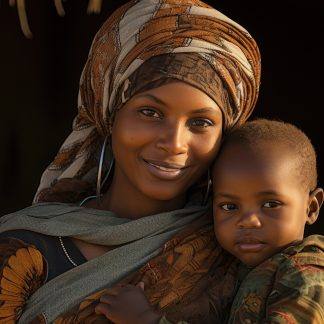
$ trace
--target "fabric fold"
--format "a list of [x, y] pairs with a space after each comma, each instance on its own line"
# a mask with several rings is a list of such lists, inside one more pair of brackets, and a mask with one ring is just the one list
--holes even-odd
[[4, 216], [0, 221], [0, 232], [20, 229], [24, 229], [52, 236], [65, 236], [74, 237], [87, 242], [109, 246], [116, 246], [114, 249], [97, 258], [91, 260], [53, 279], [40, 288], [31, 297], [18, 323], [27, 323], [41, 313], [51, 322], [63, 312], [74, 306], [90, 294], [116, 283], [124, 277], [144, 265], [160, 252], [166, 242], [179, 231], [205, 213], [206, 209], [199, 206], [192, 206], [179, 210], [154, 215], [134, 220], [119, 218], [111, 212], [80, 207], [59, 203], [44, 203], [29, 207], [23, 210]]

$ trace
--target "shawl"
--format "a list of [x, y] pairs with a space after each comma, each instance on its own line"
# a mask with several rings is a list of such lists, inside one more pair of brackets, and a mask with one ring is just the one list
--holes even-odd
[[30, 297], [20, 318], [18, 323], [28, 323], [41, 313], [50, 322], [54, 321], [60, 314], [67, 311], [89, 295], [105, 287], [109, 287], [116, 283], [126, 276], [143, 266], [150, 260], [161, 252], [165, 243], [180, 230], [204, 214], [206, 210], [199, 206], [188, 206], [184, 209], [154, 215], [134, 220], [118, 217], [111, 212], [58, 203], [44, 203], [37, 204], [17, 212], [1, 217], [0, 222], [0, 232], [18, 229], [24, 229], [52, 236], [65, 236], [74, 237], [87, 242], [115, 247], [114, 249], [100, 256], [78, 266], [54, 278], [41, 287]]

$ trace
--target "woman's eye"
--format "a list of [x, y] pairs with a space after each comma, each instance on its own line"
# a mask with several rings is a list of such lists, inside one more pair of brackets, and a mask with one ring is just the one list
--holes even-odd
[[238, 209], [236, 205], [235, 204], [231, 204], [227, 203], [228, 204], [224, 204], [220, 205], [220, 208], [226, 211], [233, 211]]
[[140, 109], [139, 112], [143, 115], [147, 117], [157, 118], [161, 118], [161, 116], [156, 110], [148, 108], [142, 108], [144, 109]]
[[203, 118], [199, 118], [201, 119], [194, 119], [189, 122], [191, 123], [189, 123], [191, 127], [198, 127], [205, 128], [211, 126], [215, 125], [214, 124], [211, 120]]
[[268, 208], [277, 208], [282, 205], [280, 202], [276, 201], [267, 201], [269, 202], [265, 202], [263, 205], [263, 207]]

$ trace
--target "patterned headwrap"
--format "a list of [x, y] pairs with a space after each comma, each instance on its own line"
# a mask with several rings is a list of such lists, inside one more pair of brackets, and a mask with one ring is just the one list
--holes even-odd
[[256, 43], [245, 29], [215, 9], [198, 0], [132, 0], [115, 11], [104, 24], [95, 37], [85, 66], [81, 76], [78, 103], [78, 114], [74, 120], [72, 132], [63, 144], [54, 160], [44, 172], [35, 197], [35, 202], [43, 201], [44, 194], [56, 183], [67, 178], [95, 185], [101, 144], [109, 133], [114, 114], [136, 92], [159, 86], [171, 79], [177, 79], [186, 82], [207, 93], [218, 105], [223, 112], [224, 128], [229, 128], [236, 124], [244, 122], [253, 110], [257, 99], [260, 80], [260, 56]]

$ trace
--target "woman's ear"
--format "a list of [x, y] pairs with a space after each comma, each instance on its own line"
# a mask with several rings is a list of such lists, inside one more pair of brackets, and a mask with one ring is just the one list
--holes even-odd
[[324, 192], [322, 188], [316, 188], [315, 190], [310, 193], [309, 200], [307, 219], [306, 223], [310, 225], [314, 223], [317, 220], [319, 213], [321, 207], [324, 199]]

